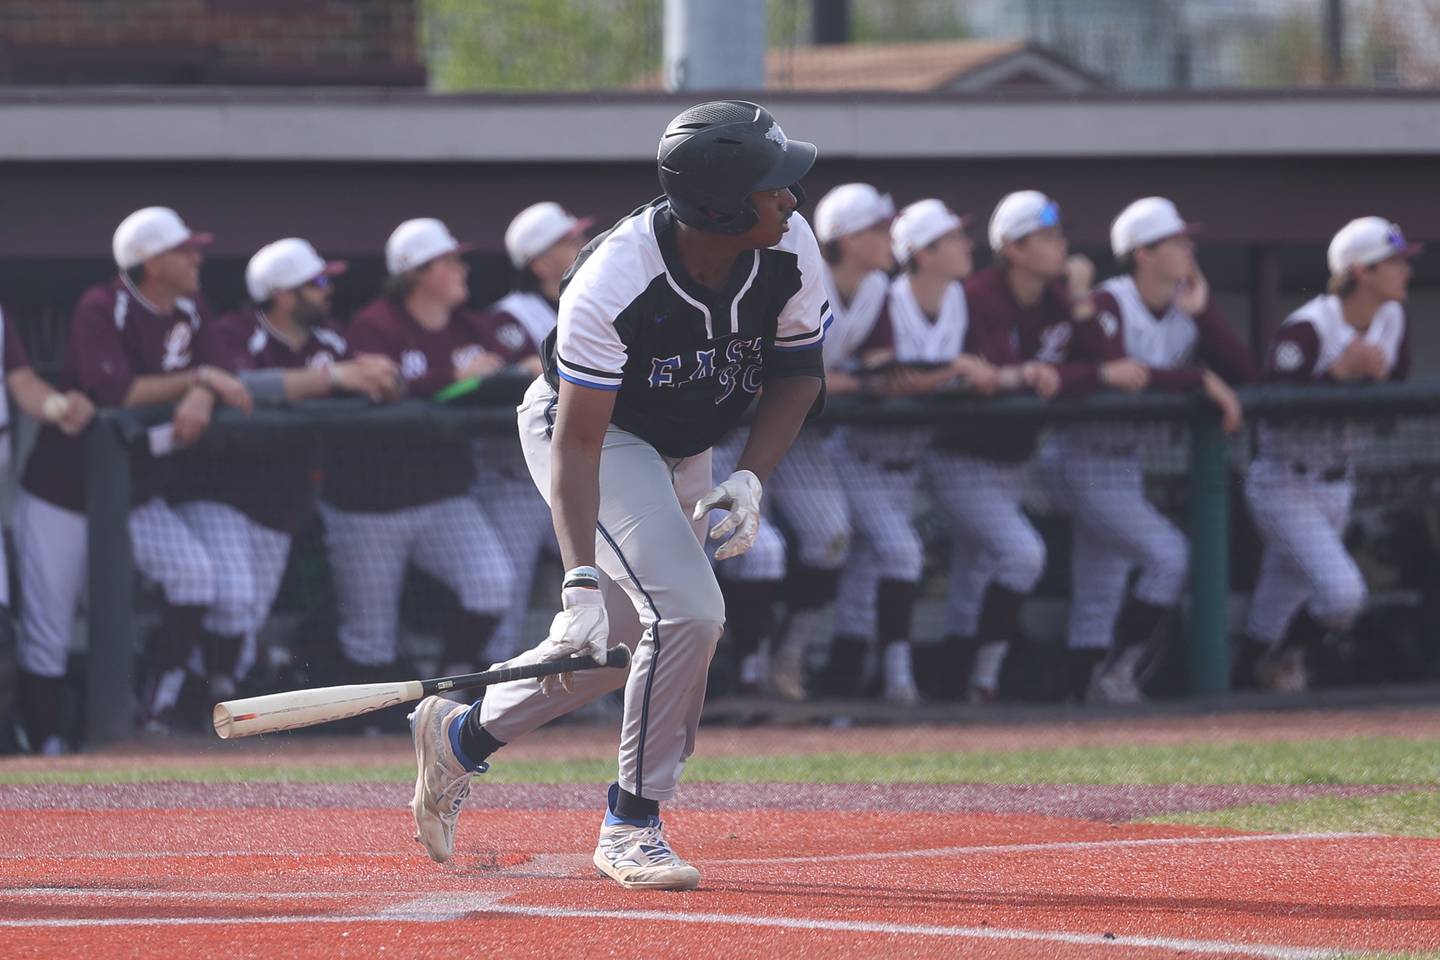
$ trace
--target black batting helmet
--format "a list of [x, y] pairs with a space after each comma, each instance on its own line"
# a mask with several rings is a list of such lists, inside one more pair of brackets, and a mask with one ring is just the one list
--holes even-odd
[[749, 196], [752, 192], [795, 186], [814, 163], [817, 152], [814, 144], [788, 139], [766, 108], [746, 101], [728, 100], [703, 103], [685, 110], [670, 122], [660, 141], [657, 159], [660, 183], [678, 219], [697, 229], [732, 235], [743, 234], [756, 224], [759, 217]]

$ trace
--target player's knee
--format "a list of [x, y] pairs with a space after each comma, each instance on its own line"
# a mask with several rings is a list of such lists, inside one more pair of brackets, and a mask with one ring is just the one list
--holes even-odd
[[1311, 610], [1319, 621], [1335, 629], [1343, 629], [1352, 624], [1362, 611], [1367, 598], [1368, 591], [1358, 568], [1351, 561], [1343, 565], [1337, 564], [1333, 570], [1318, 587]]
[[486, 567], [486, 573], [482, 576], [471, 576], [463, 578], [458, 585], [461, 604], [469, 611], [491, 614], [502, 614], [509, 609], [514, 599], [518, 577], [514, 566], [507, 556], [496, 556]]
[[214, 606], [219, 594], [219, 578], [209, 554], [199, 549], [186, 556], [173, 572], [162, 584], [167, 600], [175, 606]]
[[1189, 574], [1188, 545], [1183, 537], [1178, 535], [1172, 540], [1166, 541], [1162, 548], [1153, 551], [1147, 559], [1137, 593], [1143, 601], [1160, 605], [1171, 605], [1178, 601]]
[[767, 526], [762, 527], [755, 543], [750, 550], [739, 559], [742, 563], [741, 578], [749, 580], [779, 580], [784, 578], [786, 570], [786, 553], [784, 541], [774, 529]]
[[886, 578], [912, 582], [919, 579], [923, 568], [923, 546], [918, 536], [912, 531], [907, 530], [908, 536], [896, 535], [874, 544], [874, 550], [878, 567]]
[[818, 522], [812, 528], [797, 533], [800, 554], [807, 565], [822, 569], [836, 569], [843, 563], [849, 552], [852, 538], [851, 528], [843, 517], [838, 517], [831, 521]]
[[693, 625], [692, 629], [707, 635], [713, 632], [715, 641], [719, 640], [726, 618], [724, 596], [715, 577], [711, 576], [687, 589], [682, 596], [662, 610], [662, 619]]
[[1045, 544], [1038, 534], [1031, 530], [1028, 536], [1016, 538], [1013, 545], [1001, 559], [1000, 568], [997, 572], [997, 579], [1005, 586], [1022, 593], [1030, 593], [1043, 575], [1047, 557]]

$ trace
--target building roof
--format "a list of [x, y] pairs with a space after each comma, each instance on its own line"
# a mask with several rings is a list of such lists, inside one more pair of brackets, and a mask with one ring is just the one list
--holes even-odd
[[881, 90], [903, 92], [1018, 88], [1066, 90], [1091, 89], [1104, 85], [1099, 79], [1049, 49], [1020, 40], [972, 40], [968, 39], [906, 43], [829, 45], [771, 49], [767, 57], [766, 80], [768, 90], [847, 91]]

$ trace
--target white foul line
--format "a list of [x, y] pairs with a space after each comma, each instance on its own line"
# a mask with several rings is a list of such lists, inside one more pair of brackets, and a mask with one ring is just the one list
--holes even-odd
[[[0, 920], [0, 927], [39, 928], [112, 927], [117, 926], [170, 926], [390, 922], [434, 923], [455, 921], [471, 913], [488, 910], [507, 894], [499, 892], [459, 893], [449, 892], [422, 896], [398, 903], [377, 912], [365, 913], [270, 916], [207, 917], [154, 917], [8, 919]], [[231, 901], [243, 901], [253, 895], [245, 892], [229, 895]], [[353, 895], [360, 898], [377, 895], [361, 893]], [[296, 898], [304, 898], [307, 894], [295, 893]], [[287, 897], [293, 894], [279, 894]]]
[[935, 848], [773, 858], [715, 860], [704, 862], [708, 866], [829, 863], [879, 861], [890, 859], [912, 859], [984, 854], [1065, 851], [1100, 849], [1211, 844], [1306, 842], [1385, 837], [1383, 833], [1347, 832], [1329, 833], [1310, 833], [1246, 834], [1215, 836], [1192, 836], [1081, 841], [939, 847]]
[[[1389, 838], [1386, 834], [1369, 832], [1246, 834], [1215, 836], [1188, 836], [1087, 841], [959, 846], [822, 855], [704, 861], [710, 866], [862, 862], [890, 859], [919, 859], [951, 856], [1201, 844], [1226, 844], [1264, 842], [1298, 842]], [[154, 850], [128, 852], [110, 851], [92, 852], [0, 853], [0, 860], [92, 860], [226, 858], [298, 858], [332, 854], [333, 850], [300, 851], [206, 850]], [[500, 872], [508, 874], [549, 876], [554, 869], [573, 860], [577, 866], [590, 863], [588, 853], [540, 853]], [[339, 855], [347, 858], [358, 857], [416, 859], [416, 850], [411, 848], [397, 851], [365, 850], [348, 850]], [[457, 864], [463, 866], [468, 853], [462, 850], [457, 853]]]
[[672, 911], [579, 909], [497, 903], [483, 910], [488, 913], [555, 918], [614, 919], [630, 922], [644, 920], [668, 923], [711, 924], [833, 932], [849, 932], [973, 939], [1063, 943], [1088, 946], [1146, 948], [1180, 952], [1220, 953], [1286, 960], [1309, 960], [1334, 956], [1336, 951], [1326, 948], [1310, 948], [1159, 937], [1123, 936], [983, 927], [965, 927], [710, 913]]
[[[1006, 928], [952, 926], [681, 911], [587, 909], [501, 903], [503, 892], [434, 894], [410, 900], [378, 912], [363, 914], [337, 914], [237, 917], [76, 918], [12, 919], [0, 920], [0, 927], [60, 928], [136, 926], [204, 926], [382, 922], [447, 923], [477, 913], [543, 918], [591, 919], [701, 925], [706, 924], [826, 932], [860, 933], [941, 938], [1051, 943], [1104, 948], [1136, 948], [1188, 953], [1219, 953], [1277, 960], [1315, 960], [1335, 955], [1335, 950], [1194, 939], [1082, 933]], [[250, 894], [236, 894], [231, 899], [244, 899]]]

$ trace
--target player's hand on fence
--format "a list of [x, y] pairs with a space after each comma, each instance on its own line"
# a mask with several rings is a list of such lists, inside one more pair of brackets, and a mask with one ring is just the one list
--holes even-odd
[[1035, 361], [1022, 364], [1021, 370], [1022, 384], [1042, 399], [1051, 399], [1059, 392], [1061, 381], [1058, 369], [1052, 364]]
[[247, 414], [253, 410], [253, 398], [248, 389], [237, 377], [223, 370], [209, 366], [201, 366], [196, 373], [196, 383], [210, 391], [220, 403], [236, 408]]
[[1105, 363], [1100, 366], [1099, 373], [1101, 382], [1108, 388], [1132, 393], [1144, 390], [1149, 385], [1149, 368], [1130, 357]]
[[719, 540], [728, 537], [715, 553], [717, 561], [743, 554], [753, 546], [758, 530], [762, 489], [759, 479], [750, 470], [738, 470], [726, 480], [697, 501], [692, 516], [695, 521], [701, 521], [711, 509], [725, 509], [729, 512], [710, 532], [710, 539]]
[[[608, 643], [608, 620], [603, 593], [599, 588], [598, 573], [593, 567], [577, 567], [566, 574], [562, 591], [562, 609], [553, 619], [548, 637], [536, 649], [542, 662], [574, 656], [588, 656], [601, 663], [605, 662]], [[557, 685], [569, 690], [570, 673], [541, 679], [541, 688], [547, 694]]]
[[211, 420], [217, 397], [210, 390], [198, 387], [193, 387], [186, 391], [176, 406], [172, 418], [173, 439], [178, 446], [187, 446], [197, 441], [207, 428]]
[[506, 365], [504, 359], [494, 353], [481, 350], [462, 367], [456, 369], [456, 381], [474, 377], [482, 379], [493, 375], [503, 369]]
[[77, 436], [88, 426], [94, 415], [95, 408], [90, 398], [81, 392], [72, 390], [60, 396], [65, 404], [53, 422], [68, 436]]
[[1202, 313], [1208, 304], [1209, 300], [1209, 291], [1208, 282], [1197, 266], [1190, 277], [1181, 282], [1176, 295], [1175, 304], [1180, 310], [1193, 316]]
[[1240, 401], [1232, 388], [1219, 376], [1212, 371], [1206, 369], [1203, 373], [1203, 387], [1205, 395], [1220, 410], [1222, 430], [1229, 435], [1237, 433], [1243, 425], [1243, 412]]
[[895, 366], [887, 371], [878, 382], [879, 388], [876, 392], [882, 397], [893, 398], [911, 395], [916, 393], [923, 392], [924, 386], [921, 375], [914, 369], [903, 366]]
[[970, 354], [959, 354], [952, 363], [951, 368], [952, 372], [977, 393], [987, 397], [993, 395], [999, 387], [999, 372], [996, 367], [981, 357]]
[[376, 354], [363, 354], [352, 360], [336, 363], [333, 369], [335, 383], [344, 391], [364, 395], [372, 402], [378, 403], [399, 398], [398, 368], [391, 358]]
[[1367, 340], [1357, 339], [1351, 342], [1331, 366], [1330, 371], [1335, 378], [1342, 380], [1380, 380], [1386, 373], [1386, 358], [1383, 350], [1377, 345]]

